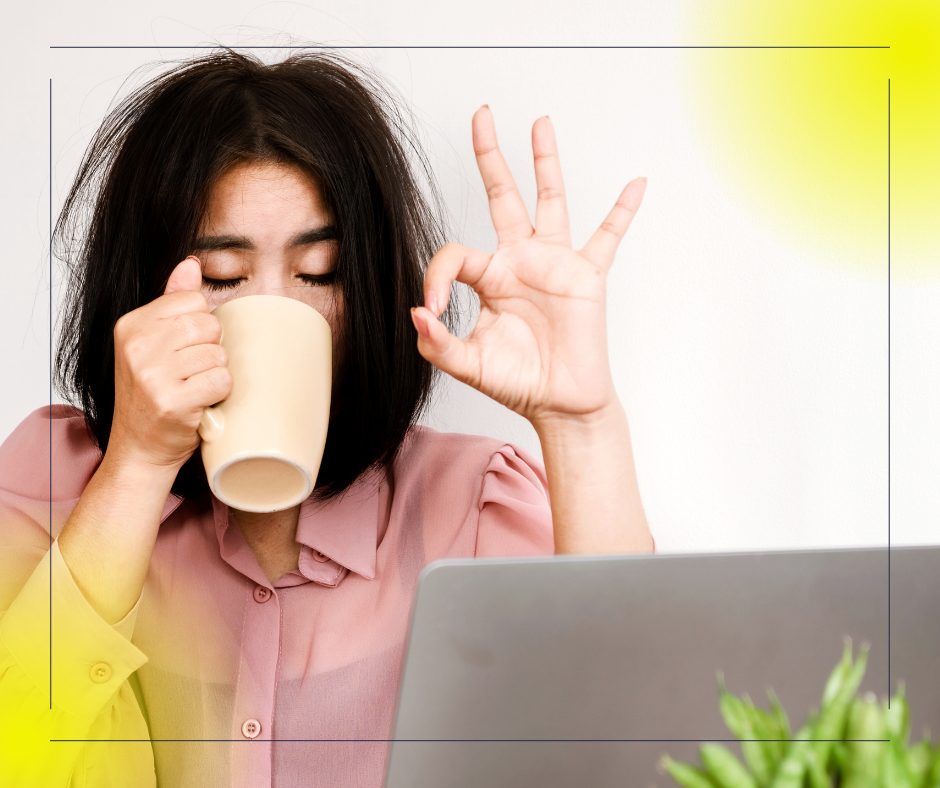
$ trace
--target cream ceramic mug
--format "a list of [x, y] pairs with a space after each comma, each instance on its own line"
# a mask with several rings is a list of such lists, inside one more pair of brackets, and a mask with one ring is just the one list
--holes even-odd
[[201, 452], [210, 488], [219, 500], [234, 508], [251, 512], [274, 512], [294, 507], [312, 493], [324, 450], [329, 419], [332, 372], [332, 332], [326, 319], [312, 307], [294, 299], [278, 296], [258, 295], [235, 298], [212, 311], [221, 322], [223, 331], [221, 342], [227, 353], [233, 381], [232, 391], [226, 399], [204, 410], [198, 430], [202, 439]]

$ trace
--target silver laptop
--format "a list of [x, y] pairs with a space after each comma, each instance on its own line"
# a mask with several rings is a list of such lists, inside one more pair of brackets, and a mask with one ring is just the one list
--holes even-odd
[[722, 670], [729, 690], [769, 709], [765, 689], [772, 686], [796, 729], [820, 702], [826, 677], [841, 657], [844, 637], [872, 644], [863, 688], [884, 697], [905, 679], [916, 740], [926, 727], [940, 734], [940, 547], [792, 552], [442, 561], [428, 567], [420, 580], [401, 685], [386, 788], [568, 787], [674, 786], [670, 778], [655, 770], [662, 752], [695, 763], [699, 741], [732, 738], [719, 716], [716, 672]]

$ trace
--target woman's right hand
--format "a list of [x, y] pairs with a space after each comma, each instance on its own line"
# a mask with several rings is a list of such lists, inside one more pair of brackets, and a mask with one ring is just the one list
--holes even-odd
[[169, 279], [164, 295], [120, 317], [114, 328], [115, 356], [115, 406], [108, 451], [165, 469], [180, 468], [200, 444], [198, 427], [204, 408], [220, 401], [229, 395], [233, 384], [226, 352], [221, 346], [222, 327], [218, 319], [210, 314], [207, 300], [199, 289], [202, 281], [201, 266], [196, 257], [188, 257], [176, 266]]

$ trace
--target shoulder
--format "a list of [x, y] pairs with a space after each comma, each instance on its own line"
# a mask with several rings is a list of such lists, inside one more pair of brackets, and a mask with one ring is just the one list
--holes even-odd
[[542, 463], [522, 447], [488, 437], [455, 433], [441, 433], [427, 427], [414, 427], [395, 461], [394, 489], [403, 516], [412, 522], [426, 522], [425, 539], [428, 560], [445, 557], [541, 555], [554, 552], [547, 480]]
[[476, 481], [478, 491], [482, 489], [484, 477], [490, 474], [518, 473], [547, 490], [543, 465], [534, 455], [517, 445], [486, 436], [457, 433], [442, 433], [428, 427], [413, 426], [395, 462], [396, 477], [436, 484], [448, 482], [464, 487]]
[[57, 501], [71, 500], [79, 497], [100, 463], [102, 455], [87, 429], [83, 411], [69, 405], [53, 405], [39, 408], [28, 415], [0, 445], [0, 489], [22, 497], [36, 500]]

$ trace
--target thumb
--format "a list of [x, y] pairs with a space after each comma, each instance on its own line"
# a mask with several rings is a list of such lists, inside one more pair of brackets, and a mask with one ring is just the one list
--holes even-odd
[[172, 272], [167, 283], [164, 294], [185, 290], [198, 291], [202, 283], [201, 262], [194, 256], [189, 256], [177, 265]]

